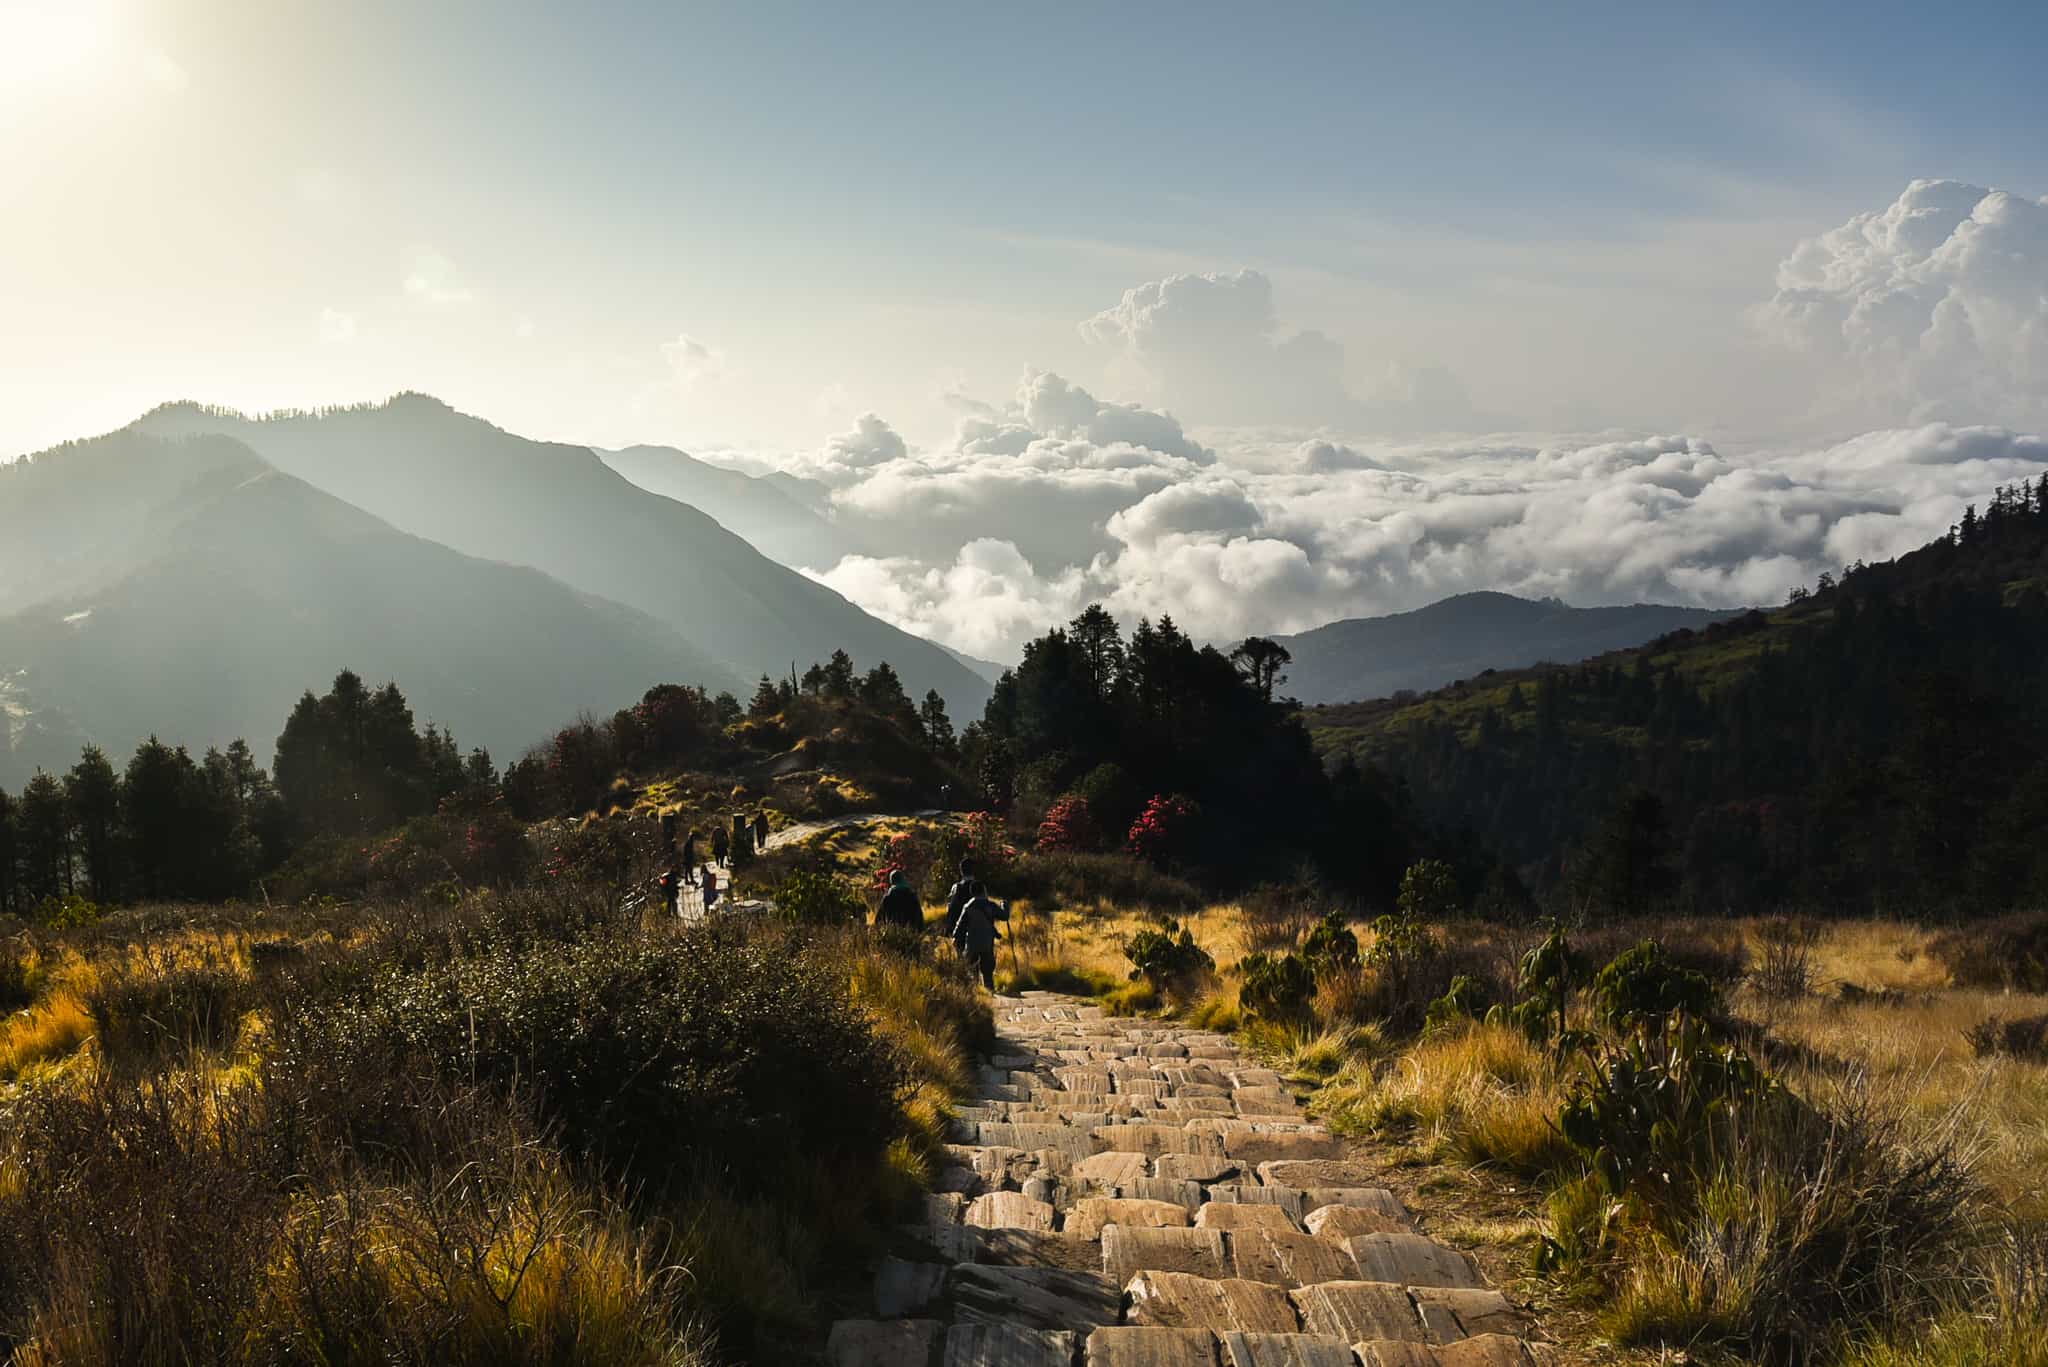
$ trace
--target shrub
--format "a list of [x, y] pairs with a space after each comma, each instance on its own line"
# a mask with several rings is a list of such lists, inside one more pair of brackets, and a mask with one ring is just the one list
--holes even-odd
[[1356, 936], [1337, 913], [1331, 912], [1325, 915], [1308, 934], [1302, 944], [1302, 957], [1316, 978], [1323, 978], [1359, 967], [1360, 957]]
[[1191, 799], [1181, 796], [1157, 795], [1150, 799], [1127, 832], [1126, 849], [1133, 856], [1162, 866], [1185, 857], [1197, 816], [1197, 808]]
[[818, 868], [798, 868], [790, 873], [775, 887], [772, 896], [778, 915], [788, 922], [816, 925], [859, 924], [866, 919], [867, 905], [860, 892], [850, 881]]
[[2005, 1019], [1995, 1015], [1963, 1032], [1977, 1055], [1981, 1057], [2005, 1056], [2027, 1060], [2048, 1060], [2048, 1014]]
[[1797, 921], [1781, 919], [1767, 922], [1758, 928], [1757, 937], [1763, 949], [1749, 976], [1752, 987], [1764, 998], [1777, 1001], [1803, 999], [1814, 991], [1816, 975], [1812, 952], [1819, 939], [1819, 928]]
[[1397, 898], [1397, 906], [1401, 915], [1414, 922], [1440, 924], [1456, 917], [1463, 908], [1457, 890], [1455, 873], [1451, 866], [1441, 860], [1425, 859], [1414, 863], [1404, 872]]
[[1267, 1022], [1299, 1022], [1308, 1019], [1315, 990], [1315, 977], [1305, 961], [1297, 955], [1270, 956], [1254, 952], [1238, 965], [1242, 980], [1240, 999], [1242, 1007]]
[[39, 984], [38, 959], [33, 949], [21, 937], [0, 942], [0, 1013], [11, 1013], [27, 1007], [34, 1001]]
[[2013, 914], [1937, 934], [1928, 950], [1948, 970], [1955, 986], [1999, 990], [2035, 992], [2048, 991], [2048, 913]]
[[102, 1052], [111, 1060], [131, 1062], [224, 1046], [234, 1037], [247, 996], [246, 981], [219, 951], [203, 950], [189, 960], [166, 951], [152, 951], [135, 960], [118, 962], [104, 968], [83, 995]]
[[1047, 812], [1038, 829], [1036, 848], [1040, 853], [1092, 851], [1099, 846], [1101, 837], [1091, 809], [1086, 799], [1076, 796], [1067, 796], [1056, 801]]
[[572, 1149], [647, 1178], [666, 1178], [691, 1161], [707, 1161], [741, 1183], [766, 1188], [809, 1163], [873, 1163], [894, 1135], [903, 1064], [849, 997], [845, 972], [785, 938], [713, 923], [654, 943], [598, 937], [567, 946], [490, 953], [388, 976], [347, 1000], [310, 1011], [278, 1041], [278, 1065], [349, 1074], [352, 1060], [381, 1073], [419, 1066], [450, 1083], [473, 1079], [507, 1096], [529, 1092]]
[[1122, 853], [1058, 853], [1025, 855], [1009, 870], [1007, 886], [1018, 896], [1049, 904], [1086, 907], [1102, 902], [1159, 913], [1176, 914], [1196, 911], [1206, 899], [1195, 885]]
[[1193, 995], [1193, 987], [1199, 978], [1215, 970], [1214, 959], [1196, 944], [1190, 931], [1169, 918], [1158, 928], [1143, 929], [1127, 939], [1124, 955], [1135, 965], [1130, 977], [1135, 982], [1141, 979], [1157, 993], [1183, 999]]
[[1430, 1004], [1425, 1017], [1425, 1028], [1432, 1031], [1447, 1029], [1458, 1023], [1480, 1019], [1495, 1004], [1490, 990], [1482, 981], [1466, 974], [1460, 974], [1453, 978], [1447, 990]]

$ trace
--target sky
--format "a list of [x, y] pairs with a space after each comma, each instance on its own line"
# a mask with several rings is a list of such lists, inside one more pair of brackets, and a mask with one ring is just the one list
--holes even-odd
[[[0, 458], [118, 426], [152, 404], [185, 397], [252, 410], [356, 401], [417, 388], [521, 433], [594, 444], [667, 443], [746, 467], [825, 473], [833, 507], [881, 526], [919, 517], [917, 471], [952, 477], [1019, 459], [974, 422], [1089, 444], [1060, 477], [1130, 474], [1142, 460], [1183, 454], [1088, 429], [1138, 405], [1247, 496], [1259, 521], [1193, 530], [1255, 544], [1288, 521], [1268, 477], [1350, 490], [1372, 465], [1414, 475], [1415, 499], [1529, 472], [1502, 451], [1571, 452], [1690, 441], [1742, 471], [1785, 469], [1881, 432], [2048, 427], [2047, 7], [1997, 4], [1443, 5], [819, 6], [348, 0], [0, 0]], [[999, 653], [1015, 638], [917, 618], [974, 544], [1009, 545], [1040, 587], [1112, 559], [1081, 591], [1124, 590], [1114, 507], [1098, 499], [1068, 546], [1028, 548], [995, 506], [908, 551], [817, 571], [867, 604]], [[1394, 584], [1354, 567], [1282, 615], [1288, 625], [1401, 605], [1446, 583], [1534, 584], [1484, 567]], [[1778, 580], [1696, 548], [1692, 575], [1558, 581], [1589, 594], [1765, 592]], [[1018, 421], [1049, 374], [1097, 405], [1097, 414]], [[1930, 525], [1982, 480], [1961, 474], [1900, 527]], [[1828, 519], [1777, 579], [1830, 557]], [[903, 447], [858, 464], [839, 459], [881, 429]], [[1380, 531], [1402, 509], [1358, 513]]]

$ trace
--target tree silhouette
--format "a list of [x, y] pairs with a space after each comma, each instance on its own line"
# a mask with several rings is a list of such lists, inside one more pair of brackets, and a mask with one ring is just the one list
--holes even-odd
[[1268, 702], [1272, 701], [1276, 687], [1285, 680], [1284, 667], [1291, 662], [1291, 652], [1270, 638], [1249, 637], [1231, 652], [1230, 659]]

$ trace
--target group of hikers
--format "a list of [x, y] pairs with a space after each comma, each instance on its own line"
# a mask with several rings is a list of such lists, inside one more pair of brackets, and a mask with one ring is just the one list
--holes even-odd
[[[695, 827], [683, 837], [678, 854], [659, 878], [660, 891], [670, 915], [678, 915], [685, 888], [694, 879], [702, 896], [703, 910], [708, 913], [716, 903], [720, 892], [716, 867], [723, 866], [730, 873], [734, 860], [744, 861], [767, 846], [771, 824], [764, 808], [750, 813], [734, 813], [728, 821], [713, 822], [708, 843]], [[665, 840], [674, 845], [676, 818], [672, 813], [662, 817]], [[709, 861], [699, 863], [700, 844], [708, 850]]]
[[[959, 877], [949, 891], [946, 928], [957, 952], [972, 966], [991, 993], [994, 989], [995, 947], [999, 937], [997, 923], [1009, 921], [1009, 906], [990, 897], [976, 874], [972, 859], [963, 859], [959, 866]], [[922, 906], [904, 871], [894, 870], [877, 914], [876, 925], [922, 933], [926, 925]]]

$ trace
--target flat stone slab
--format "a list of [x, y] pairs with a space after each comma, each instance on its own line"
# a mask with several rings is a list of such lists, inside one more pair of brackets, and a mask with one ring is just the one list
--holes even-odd
[[1098, 1150], [1090, 1141], [1088, 1132], [1061, 1125], [1018, 1125], [1003, 1123], [999, 1124], [983, 1124], [978, 1127], [978, 1142], [984, 1146], [1006, 1147], [1028, 1152], [1051, 1150], [1064, 1153], [1076, 1161]]
[[1298, 1189], [1281, 1185], [1245, 1184], [1217, 1184], [1208, 1188], [1208, 1198], [1213, 1203], [1269, 1206], [1278, 1207], [1298, 1221], [1307, 1209], [1306, 1194]]
[[1061, 1231], [1071, 1236], [1089, 1239], [1098, 1238], [1106, 1225], [1153, 1227], [1157, 1228], [1185, 1227], [1190, 1224], [1189, 1212], [1183, 1205], [1156, 1200], [1091, 1197], [1076, 1201], [1065, 1216]]
[[1341, 1247], [1355, 1260], [1359, 1280], [1389, 1282], [1408, 1287], [1437, 1287], [1485, 1289], [1487, 1285], [1471, 1257], [1416, 1233], [1367, 1234], [1346, 1240]]
[[1420, 1344], [1427, 1342], [1426, 1332], [1405, 1287], [1390, 1284], [1356, 1280], [1314, 1284], [1291, 1292], [1305, 1331], [1349, 1342], [1391, 1340]]
[[1415, 1303], [1427, 1336], [1434, 1343], [1448, 1343], [1468, 1338], [1491, 1334], [1519, 1337], [1529, 1333], [1530, 1323], [1498, 1291], [1455, 1288], [1412, 1286], [1408, 1291]]
[[[1335, 1160], [1342, 1156], [1342, 1144], [1336, 1137], [1325, 1132], [1301, 1131], [1236, 1132], [1225, 1135], [1223, 1141], [1225, 1154], [1243, 1164], [1252, 1165], [1273, 1161]], [[988, 1126], [983, 1126], [983, 1142], [1000, 1142], [987, 1139]]]
[[1178, 1181], [1173, 1179], [1140, 1177], [1129, 1183], [1114, 1188], [1112, 1194], [1125, 1198], [1137, 1198], [1172, 1202], [1181, 1206], [1192, 1215], [1203, 1203], [1203, 1192], [1200, 1184], [1192, 1181]]
[[1103, 1229], [1100, 1255], [1102, 1271], [1119, 1286], [1126, 1285], [1132, 1277], [1143, 1271], [1185, 1272], [1217, 1279], [1228, 1274], [1228, 1257], [1225, 1237], [1221, 1231], [1190, 1228], [1148, 1228], [1114, 1225]]
[[946, 1291], [954, 1302], [956, 1322], [980, 1322], [1052, 1330], [1076, 1330], [1117, 1323], [1121, 1308], [1120, 1285], [1102, 1274], [1050, 1268], [961, 1264], [951, 1268]]
[[1362, 1367], [1541, 1367], [1547, 1360], [1522, 1341], [1502, 1335], [1487, 1335], [1436, 1347], [1392, 1341], [1359, 1342], [1352, 1347]]
[[1367, 1234], [1413, 1232], [1412, 1223], [1404, 1216], [1391, 1216], [1379, 1210], [1333, 1205], [1327, 1205], [1311, 1211], [1303, 1220], [1307, 1232], [1337, 1244], [1342, 1244], [1351, 1238]]
[[1250, 1333], [1233, 1331], [1219, 1334], [1222, 1367], [1355, 1367], [1356, 1361], [1352, 1350], [1344, 1340], [1303, 1333]]
[[885, 1319], [901, 1318], [919, 1312], [938, 1299], [944, 1285], [948, 1269], [945, 1264], [913, 1262], [889, 1256], [884, 1259], [875, 1276], [873, 1292], [877, 1317]]
[[1437, 1351], [1426, 1344], [1397, 1340], [1383, 1339], [1357, 1342], [1351, 1347], [1356, 1359], [1364, 1367], [1438, 1367]]
[[1268, 1284], [1235, 1279], [1213, 1279], [1182, 1273], [1148, 1271], [1139, 1273], [1125, 1288], [1129, 1303], [1125, 1323], [1163, 1327], [1291, 1333], [1299, 1329], [1297, 1313], [1285, 1290]]
[[1149, 1176], [1150, 1160], [1141, 1153], [1125, 1151], [1111, 1151], [1091, 1155], [1075, 1162], [1071, 1174], [1077, 1183], [1090, 1186], [1122, 1187]]
[[1318, 1160], [1279, 1160], [1263, 1161], [1255, 1166], [1259, 1181], [1272, 1185], [1290, 1186], [1305, 1190], [1323, 1187], [1349, 1188], [1372, 1187], [1379, 1184], [1379, 1175], [1366, 1163], [1341, 1159]]
[[1232, 1276], [1290, 1287], [1358, 1278], [1356, 1261], [1341, 1247], [1302, 1232], [1256, 1229], [1232, 1231], [1228, 1243]]
[[1088, 1337], [1084, 1358], [1085, 1367], [1217, 1367], [1217, 1341], [1208, 1330], [1126, 1326], [1096, 1329]]
[[[1141, 1153], [1152, 1159], [1168, 1154], [1190, 1154], [1218, 1157], [1226, 1156], [1225, 1141], [1217, 1135], [1197, 1133], [1177, 1126], [1147, 1124], [1120, 1124], [1097, 1127], [1092, 1133], [1094, 1152], [1120, 1151]], [[1261, 1137], [1253, 1135], [1246, 1138], [1256, 1139]]]
[[1270, 1068], [1250, 1067], [1233, 1070], [1228, 1074], [1231, 1080], [1238, 1088], [1280, 1087], [1284, 1086], [1284, 1080], [1280, 1074]]
[[1100, 1271], [1101, 1250], [1095, 1242], [1044, 1231], [1013, 1228], [975, 1229], [964, 1231], [969, 1237], [965, 1255], [957, 1260], [1004, 1266], [1043, 1267], [1088, 1272]]
[[974, 1199], [965, 1209], [963, 1223], [980, 1228], [1014, 1228], [1030, 1230], [1052, 1231], [1055, 1221], [1055, 1211], [1052, 1205], [1042, 1200], [1035, 1200], [1019, 1192], [1002, 1191], [985, 1194]]
[[1225, 1203], [1211, 1201], [1199, 1207], [1194, 1220], [1195, 1227], [1231, 1231], [1262, 1230], [1297, 1232], [1298, 1227], [1285, 1209], [1279, 1206]]
[[1154, 1165], [1154, 1175], [1160, 1178], [1190, 1181], [1207, 1184], [1236, 1177], [1241, 1170], [1237, 1163], [1219, 1155], [1175, 1153], [1158, 1156]]
[[958, 1194], [970, 1198], [983, 1192], [986, 1185], [985, 1179], [971, 1167], [959, 1164], [949, 1164], [939, 1169], [934, 1179], [934, 1190], [940, 1193]]
[[935, 1320], [900, 1320], [848, 1320], [836, 1322], [829, 1332], [826, 1354], [828, 1367], [928, 1367], [937, 1350], [946, 1326]]
[[1074, 1332], [1040, 1330], [1008, 1325], [974, 1323], [954, 1325], [946, 1335], [943, 1367], [1071, 1367], [1079, 1339]]

